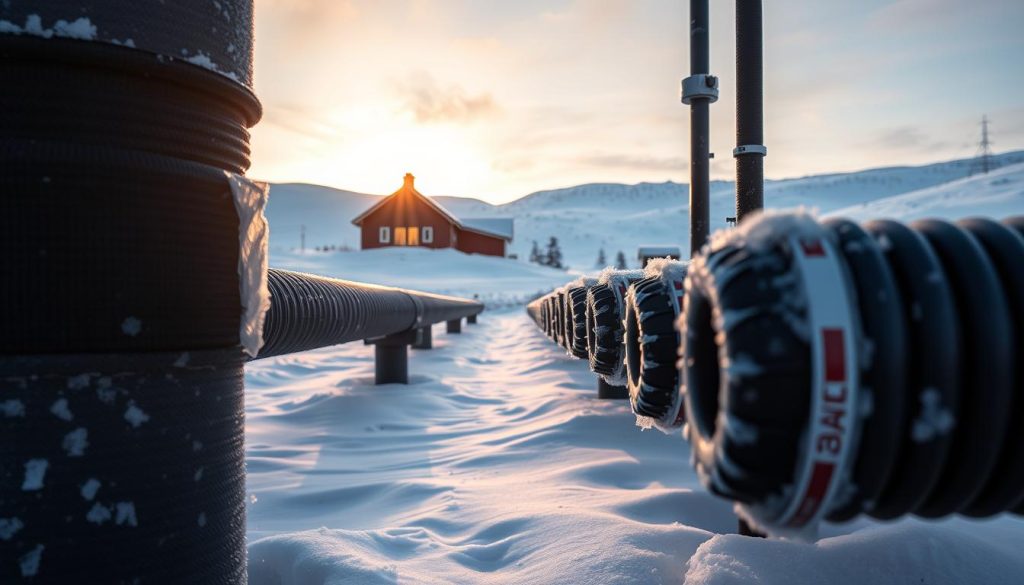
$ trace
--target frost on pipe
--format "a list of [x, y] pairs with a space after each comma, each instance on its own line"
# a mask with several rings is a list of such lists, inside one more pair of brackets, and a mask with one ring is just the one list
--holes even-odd
[[655, 427], [665, 431], [682, 426], [685, 416], [679, 385], [680, 375], [677, 354], [680, 342], [676, 322], [681, 310], [683, 283], [687, 270], [685, 263], [668, 259], [650, 260], [644, 271], [645, 278], [629, 286], [626, 297], [624, 328], [625, 373], [632, 408], [637, 417], [637, 424], [645, 428]]
[[566, 345], [571, 355], [579, 359], [589, 359], [589, 355], [587, 343], [587, 326], [586, 313], [587, 295], [590, 288], [598, 283], [596, 278], [582, 277], [567, 287], [566, 302], [567, 307], [566, 324]]
[[863, 512], [882, 519], [911, 513], [930, 518], [957, 513], [981, 517], [1019, 508], [1024, 497], [1024, 468], [1011, 429], [1024, 424], [1022, 365], [1017, 363], [1024, 323], [1024, 237], [1006, 224], [977, 219], [960, 222], [922, 221], [908, 227], [889, 221], [871, 222], [863, 228], [842, 219], [819, 223], [807, 215], [766, 215], [716, 237], [690, 267], [682, 318], [687, 435], [699, 475], [711, 491], [738, 502], [741, 514], [772, 534], [809, 532], [822, 517], [839, 522]]
[[622, 270], [606, 269], [598, 279], [598, 283], [588, 291], [586, 312], [587, 326], [587, 345], [591, 370], [602, 376], [607, 383], [616, 386], [625, 385], [624, 373], [625, 369], [623, 342], [623, 321], [625, 314], [625, 298], [628, 287], [643, 276], [643, 272], [638, 270]]
[[543, 298], [539, 298], [528, 303], [526, 310], [531, 319], [539, 327], [543, 329], [544, 323], [544, 313]]

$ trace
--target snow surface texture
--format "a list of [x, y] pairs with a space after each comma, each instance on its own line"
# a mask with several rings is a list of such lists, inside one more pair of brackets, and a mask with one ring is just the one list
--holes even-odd
[[[525, 262], [535, 239], [543, 247], [551, 236], [558, 237], [565, 262], [571, 269], [584, 272], [594, 270], [599, 249], [603, 248], [609, 262], [622, 250], [631, 268], [640, 268], [636, 253], [640, 245], [676, 245], [688, 258], [688, 185], [668, 182], [631, 185], [613, 184], [592, 184], [538, 192], [498, 207], [475, 199], [442, 196], [435, 199], [458, 217], [506, 217], [515, 219], [515, 238], [509, 250]], [[861, 219], [890, 214], [890, 210], [861, 208], [861, 204], [931, 188], [967, 177], [972, 161], [968, 159], [917, 167], [896, 167], [765, 182], [765, 203], [775, 209], [805, 206], [827, 215], [837, 211]], [[359, 229], [349, 222], [378, 201], [380, 197], [303, 184], [274, 184], [266, 215], [271, 223], [271, 248], [299, 248], [301, 225], [307, 226], [307, 247], [334, 245], [359, 249]], [[1005, 185], [1006, 197], [1000, 205], [985, 194], [995, 186], [987, 185], [985, 178], [994, 179], [999, 171], [969, 179], [956, 194], [944, 192], [920, 196], [919, 210], [925, 214], [927, 200], [938, 195], [951, 202], [960, 199], [960, 210], [950, 213], [1001, 216], [1007, 208], [1022, 213], [1024, 188], [1018, 175], [1015, 186]], [[712, 230], [725, 227], [725, 217], [735, 215], [734, 186], [732, 182], [714, 181], [710, 192]], [[1024, 163], [1024, 151], [994, 156], [994, 163], [1003, 167]]]
[[477, 326], [464, 327], [460, 336], [434, 335], [435, 350], [410, 352], [411, 385], [373, 386], [373, 349], [357, 343], [247, 364], [247, 431], [249, 574], [251, 584], [515, 583], [569, 584], [896, 583], [1015, 583], [1024, 572], [1024, 522], [1008, 517], [982, 522], [958, 519], [932, 523], [909, 520], [883, 526], [864, 521], [823, 527], [824, 540], [811, 544], [737, 537], [732, 505], [705, 492], [688, 463], [688, 446], [678, 437], [636, 430], [626, 402], [596, 400], [595, 380], [583, 361], [570, 359], [540, 332], [520, 308], [483, 313]]

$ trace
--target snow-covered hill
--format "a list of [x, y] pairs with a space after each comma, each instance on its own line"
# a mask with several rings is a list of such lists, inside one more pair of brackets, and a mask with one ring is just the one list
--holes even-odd
[[983, 216], [997, 219], [1024, 214], [1024, 162], [1004, 167], [983, 175], [978, 175], [915, 191], [836, 210], [831, 215], [846, 217], [859, 221], [886, 218], [908, 221], [927, 217], [936, 218], [956, 219], [973, 216]]
[[[436, 198], [455, 215], [513, 217], [516, 221], [516, 238], [510, 250], [522, 259], [527, 258], [533, 241], [543, 245], [552, 235], [559, 238], [566, 263], [575, 270], [592, 270], [601, 247], [611, 260], [620, 249], [633, 262], [637, 246], [645, 244], [676, 244], [686, 252], [688, 237], [688, 185], [668, 182], [631, 184], [591, 184], [534, 193], [499, 207], [478, 200], [455, 197]], [[962, 179], [969, 173], [970, 159], [913, 167], [894, 167], [766, 182], [765, 204], [773, 208], [811, 207], [825, 213]], [[286, 184], [273, 186], [268, 211], [271, 227], [271, 245], [279, 250], [299, 247], [299, 225], [307, 225], [307, 248], [326, 244], [358, 248], [358, 229], [349, 221], [377, 200], [375, 196], [306, 185]], [[726, 217], [734, 215], [733, 183], [717, 181], [711, 187], [712, 228], [724, 227]], [[1008, 166], [1024, 162], [1024, 152], [1011, 152], [994, 157], [997, 165]]]

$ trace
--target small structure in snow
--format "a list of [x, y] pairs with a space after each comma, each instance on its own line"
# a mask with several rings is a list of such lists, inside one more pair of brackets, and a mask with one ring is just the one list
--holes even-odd
[[414, 175], [406, 173], [402, 188], [388, 196], [352, 220], [353, 224], [361, 227], [361, 249], [368, 249], [392, 246], [417, 246], [433, 248], [453, 248], [463, 252], [504, 257], [508, 243], [513, 239], [513, 218], [457, 218], [437, 202], [417, 191], [414, 186]]
[[650, 260], [657, 258], [670, 258], [678, 261], [681, 257], [681, 252], [679, 246], [653, 245], [648, 246], [640, 246], [638, 249], [638, 257], [641, 267], [645, 267]]

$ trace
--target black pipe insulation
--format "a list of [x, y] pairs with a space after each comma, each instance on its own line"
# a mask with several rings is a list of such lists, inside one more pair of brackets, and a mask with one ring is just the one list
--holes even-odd
[[257, 357], [263, 358], [408, 331], [437, 323], [456, 320], [481, 313], [484, 307], [477, 301], [400, 289], [358, 283], [270, 268], [268, 275], [271, 304], [264, 324], [264, 344]]
[[603, 275], [597, 284], [588, 291], [586, 312], [587, 326], [587, 344], [591, 370], [600, 375], [608, 382], [616, 386], [621, 386], [625, 384], [624, 374], [625, 370], [623, 340], [623, 321], [625, 317], [627, 289], [643, 276], [641, 271], [620, 270]]
[[0, 2], [0, 178], [0, 320], [0, 405], [0, 451], [5, 465], [0, 477], [0, 581], [128, 583], [135, 582], [237, 583], [245, 581], [245, 541], [242, 356], [239, 346], [242, 305], [239, 277], [239, 219], [228, 178], [249, 168], [249, 129], [260, 118], [260, 106], [251, 90], [252, 0], [24, 1]]
[[736, 0], [736, 136], [737, 144], [733, 154], [736, 160], [736, 207], [737, 219], [740, 223], [750, 214], [763, 208], [763, 168], [766, 151], [764, 144], [763, 119], [763, 55], [762, 0]]
[[589, 278], [583, 280], [582, 284], [568, 287], [566, 295], [567, 312], [565, 316], [566, 340], [567, 349], [572, 356], [581, 359], [589, 359], [589, 354], [587, 342], [587, 322], [586, 313], [588, 290], [597, 283], [597, 279]]
[[682, 425], [684, 418], [682, 402], [678, 392], [680, 376], [677, 354], [680, 341], [676, 325], [681, 309], [683, 285], [687, 267], [681, 262], [666, 262], [658, 265], [653, 262], [646, 269], [647, 277], [632, 284], [627, 291], [625, 313], [623, 342], [624, 346], [626, 382], [629, 390], [631, 405], [635, 414], [652, 419], [652, 423], [662, 428], [674, 428]]
[[0, 546], [0, 582], [7, 583], [212, 583], [245, 583], [245, 474], [244, 461], [243, 356], [240, 348], [167, 352], [51, 354], [5, 356], [0, 362], [0, 458], [5, 462], [0, 477], [0, 516], [5, 524]]
[[841, 219], [819, 223], [805, 216], [776, 216], [757, 220], [756, 230], [738, 230], [695, 259], [686, 282], [681, 353], [685, 365], [681, 392], [685, 397], [689, 438], [700, 477], [712, 492], [741, 503], [746, 514], [770, 532], [801, 530], [823, 518], [841, 522], [862, 513], [885, 519], [911, 514], [934, 519], [957, 513], [978, 518], [1024, 509], [1024, 465], [1014, 430], [1024, 424], [1024, 364], [1018, 359], [1024, 349], [1024, 220], [919, 221], [907, 226], [891, 221], [873, 221], [862, 227]]
[[[230, 346], [238, 342], [238, 218], [224, 172], [242, 172], [248, 165], [248, 127], [257, 122], [261, 108], [249, 89], [222, 75], [182, 61], [161, 61], [148, 52], [108, 44], [0, 33], [0, 77], [10, 81], [0, 93], [0, 180], [6, 194], [0, 201], [0, 247], [9, 252], [0, 259], [0, 318], [7, 334], [0, 339], [0, 351], [46, 353], [61, 352], [216, 348]], [[125, 322], [141, 324], [138, 332], [129, 336], [123, 329]], [[0, 20], [17, 10], [0, 6]]]

